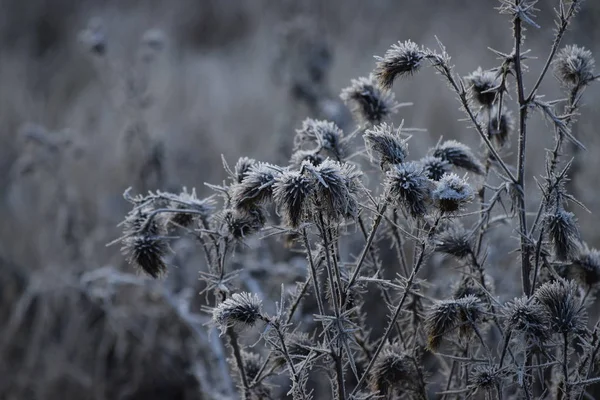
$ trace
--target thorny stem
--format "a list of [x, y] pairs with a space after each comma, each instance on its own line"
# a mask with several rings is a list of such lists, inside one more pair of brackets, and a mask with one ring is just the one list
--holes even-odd
[[[527, 227], [525, 193], [525, 156], [527, 132], [527, 121], [528, 104], [524, 94], [524, 86], [521, 59], [522, 29], [522, 22], [519, 14], [516, 13], [513, 21], [514, 41], [514, 50], [513, 59], [516, 78], [519, 109], [519, 135], [518, 148], [517, 171], [517, 179], [515, 183], [516, 194], [516, 206], [518, 213], [521, 250], [521, 265], [522, 285], [523, 293], [527, 296], [531, 296], [531, 285], [530, 276], [531, 272], [530, 247]], [[515, 7], [520, 7], [521, 0], [515, 0]]]
[[376, 231], [382, 220], [387, 207], [387, 197], [383, 202], [380, 209], [375, 217], [365, 245], [357, 262], [357, 264], [349, 281], [345, 292], [346, 298], [350, 290], [354, 284], [359, 275], [361, 267], [362, 267], [375, 237]]
[[242, 382], [243, 390], [242, 397], [247, 400], [251, 399], [250, 398], [250, 390], [245, 371], [237, 336], [233, 328], [229, 327], [226, 332], [226, 333], [229, 338], [231, 346], [233, 350], [235, 362], [239, 372], [240, 378]]
[[[369, 363], [351, 394], [352, 395], [357, 392], [365, 381], [374, 365], [380, 353], [385, 346], [387, 341], [400, 314], [410, 291], [411, 291], [414, 280], [422, 265], [425, 257], [425, 251], [427, 240], [424, 238], [421, 242], [420, 251], [415, 263], [412, 271], [406, 283], [406, 287], [398, 305], [395, 309], [390, 322], [387, 327], [374, 354]], [[428, 240], [438, 225], [442, 217], [438, 217], [435, 222], [428, 235]]]
[[563, 353], [562, 368], [564, 380], [565, 398], [567, 399], [571, 399], [570, 392], [570, 388], [568, 368], [568, 334], [563, 332]]

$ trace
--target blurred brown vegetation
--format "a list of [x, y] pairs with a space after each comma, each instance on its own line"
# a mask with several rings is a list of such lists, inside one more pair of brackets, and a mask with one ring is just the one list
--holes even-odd
[[[435, 35], [443, 41], [462, 75], [494, 65], [495, 57], [486, 47], [510, 51], [509, 23], [492, 10], [497, 1], [308, 0], [304, 1], [135, 0], [0, 0], [0, 245], [0, 399], [104, 399], [203, 398], [198, 389], [202, 366], [210, 365], [211, 350], [198, 345], [199, 339], [185, 312], [158, 284], [131, 282], [110, 283], [110, 271], [128, 270], [117, 248], [104, 245], [118, 236], [117, 226], [127, 207], [120, 194], [131, 185], [135, 192], [195, 186], [202, 196], [211, 193], [202, 183], [222, 181], [221, 154], [233, 164], [241, 155], [275, 163], [288, 159], [294, 130], [306, 115], [345, 119], [337, 94], [351, 79], [368, 73], [374, 66], [374, 54], [382, 54], [391, 43], [407, 39], [435, 48]], [[415, 106], [401, 109], [395, 120], [405, 119], [408, 126], [426, 129], [411, 139], [411, 152], [424, 153], [442, 134], [446, 139], [457, 138], [477, 148], [477, 138], [464, 121], [451, 92], [429, 74], [423, 74], [398, 86], [396, 97]], [[597, 135], [599, 91], [588, 92], [576, 133], [585, 144], [575, 194], [595, 215], [576, 209], [587, 241], [597, 246], [600, 239], [595, 223], [600, 201], [597, 195], [600, 141]], [[589, 0], [563, 43], [577, 43], [600, 55], [600, 3]], [[184, 239], [177, 244], [176, 268], [165, 284], [176, 292], [195, 280], [201, 262]], [[528, 175], [530, 191], [536, 193], [532, 176], [542, 173], [544, 150], [552, 144], [552, 127], [535, 115]], [[538, 15], [541, 29], [526, 32], [535, 57], [527, 63], [536, 71], [545, 58], [552, 38], [551, 10], [545, 3]], [[92, 20], [106, 35], [106, 55], [92, 55], [79, 36]], [[316, 103], [296, 86], [309, 71], [315, 56], [322, 74]], [[286, 28], [299, 18], [307, 22], [304, 39], [287, 41]], [[162, 32], [165, 45], [158, 50], [142, 40], [147, 31]], [[560, 97], [558, 83], [548, 78], [541, 91], [551, 98]], [[287, 258], [250, 251], [253, 259], [276, 264]], [[502, 274], [501, 285], [512, 287], [519, 271]], [[142, 287], [121, 291], [120, 285]], [[305, 54], [314, 51], [315, 55], [307, 62]]]

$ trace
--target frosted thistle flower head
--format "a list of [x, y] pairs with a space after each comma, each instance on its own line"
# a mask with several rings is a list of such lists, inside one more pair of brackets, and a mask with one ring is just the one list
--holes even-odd
[[479, 161], [473, 154], [468, 146], [454, 140], [449, 140], [437, 146], [433, 150], [432, 155], [448, 162], [454, 166], [480, 175], [484, 173], [484, 169], [482, 165]]
[[531, 339], [540, 344], [549, 339], [550, 335], [548, 328], [550, 324], [550, 317], [544, 306], [535, 299], [530, 299], [526, 297], [516, 298], [511, 302], [505, 305], [503, 312], [505, 319], [506, 328], [508, 332], [517, 332], [525, 334]]
[[515, 121], [511, 111], [503, 111], [498, 120], [498, 113], [492, 110], [492, 117], [490, 122], [488, 125], [488, 136], [500, 147], [504, 146], [508, 140], [509, 137], [513, 134], [515, 127]]
[[223, 211], [219, 217], [225, 224], [225, 226], [230, 237], [237, 240], [242, 240], [251, 235], [260, 231], [263, 227], [266, 221], [263, 209], [260, 207], [255, 207], [250, 209], [227, 209]]
[[476, 390], [490, 393], [495, 391], [500, 385], [505, 376], [505, 374], [498, 370], [497, 366], [483, 365], [477, 365], [472, 369], [469, 381], [470, 385], [474, 386]]
[[297, 149], [292, 155], [290, 161], [291, 166], [295, 168], [300, 168], [304, 162], [307, 162], [314, 166], [318, 165], [324, 161], [324, 157], [319, 154], [317, 150], [309, 150]]
[[353, 79], [350, 86], [342, 90], [340, 97], [349, 108], [359, 122], [367, 122], [375, 126], [380, 123], [393, 112], [396, 104], [394, 100], [394, 94], [387, 91], [383, 91], [377, 84], [373, 75], [367, 77], [361, 77], [357, 79]]
[[456, 222], [447, 224], [440, 230], [436, 234], [434, 239], [435, 247], [435, 251], [443, 253], [462, 259], [469, 257], [472, 253], [472, 246], [470, 234], [460, 223]]
[[451, 213], [459, 210], [474, 198], [474, 192], [470, 185], [462, 178], [455, 174], [445, 174], [436, 184], [436, 186], [432, 192], [432, 198], [437, 208], [444, 213]]
[[371, 371], [369, 381], [372, 391], [390, 398], [397, 393], [417, 390], [416, 386], [419, 381], [419, 374], [416, 368], [415, 363], [408, 354], [401, 350], [398, 346], [387, 344], [386, 345], [376, 360]]
[[571, 265], [567, 267], [568, 275], [570, 278], [574, 279], [584, 285], [591, 287], [600, 283], [600, 251], [594, 249], [590, 249], [587, 245], [583, 245], [580, 250], [578, 256], [573, 261]]
[[580, 236], [576, 221], [574, 214], [565, 210], [560, 206], [545, 215], [544, 221], [547, 234], [554, 250], [555, 255], [558, 260], [570, 260], [578, 256], [580, 245]]
[[372, 161], [374, 153], [378, 155], [380, 160], [380, 165], [383, 171], [390, 165], [396, 164], [400, 164], [404, 162], [408, 153], [408, 149], [405, 141], [399, 136], [400, 127], [396, 132], [393, 125], [389, 125], [385, 122], [366, 130], [363, 136], [366, 145], [367, 151]]
[[483, 70], [479, 67], [469, 75], [465, 77], [465, 81], [467, 82], [471, 99], [483, 107], [491, 108], [495, 99], [498, 90], [494, 90], [498, 85], [498, 80], [497, 75], [495, 72], [487, 70]]
[[550, 318], [549, 328], [558, 333], [567, 334], [571, 333], [578, 334], [585, 332], [587, 323], [587, 314], [586, 310], [581, 304], [581, 296], [577, 284], [573, 281], [558, 280], [550, 283], [546, 283], [539, 287], [534, 294], [534, 298], [544, 307]]
[[452, 334], [457, 328], [461, 336], [466, 336], [471, 333], [473, 326], [483, 318], [484, 312], [484, 307], [482, 302], [474, 296], [468, 296], [458, 299], [437, 301], [431, 306], [425, 320], [425, 327], [428, 337], [428, 347], [432, 350], [437, 350], [446, 336]]
[[273, 189], [273, 195], [274, 201], [285, 224], [290, 227], [295, 229], [303, 222], [305, 221], [308, 213], [310, 203], [310, 198], [314, 189], [314, 184], [313, 180], [298, 171], [285, 171], [277, 177]]
[[315, 192], [313, 198], [318, 211], [322, 211], [324, 216], [331, 221], [338, 221], [345, 218], [353, 218], [357, 215], [358, 209], [358, 204], [357, 195], [360, 187], [360, 183], [359, 179], [361, 174], [353, 165], [346, 163], [342, 163], [328, 159], [318, 166], [309, 169], [315, 182], [314, 183]]
[[123, 231], [125, 236], [137, 235], [154, 236], [160, 236], [166, 232], [165, 222], [162, 214], [159, 214], [151, 216], [153, 208], [149, 206], [136, 208], [128, 213], [123, 222]]
[[346, 150], [344, 143], [344, 137], [343, 132], [335, 123], [328, 121], [308, 118], [303, 121], [301, 129], [297, 130], [294, 140], [294, 149], [297, 150], [301, 149], [303, 145], [307, 143], [317, 145], [317, 151], [324, 151], [336, 159], [341, 160], [345, 156]]
[[566, 86], [583, 86], [588, 84], [594, 80], [594, 75], [595, 61], [590, 51], [576, 45], [568, 45], [559, 51], [553, 63], [556, 77]]
[[208, 226], [208, 221], [214, 209], [214, 202], [212, 198], [198, 199], [194, 188], [190, 194], [185, 187], [182, 192], [171, 200], [171, 208], [182, 210], [190, 210], [196, 213], [188, 213], [184, 212], [171, 214], [170, 218], [170, 222], [178, 226], [189, 227], [193, 221], [198, 220], [202, 221], [204, 226]]
[[242, 157], [238, 159], [238, 160], [234, 168], [234, 173], [232, 177], [235, 183], [241, 184], [244, 179], [248, 174], [251, 169], [251, 167], [257, 164], [256, 160], [246, 157]]
[[241, 183], [233, 186], [231, 195], [232, 201], [236, 208], [245, 209], [251, 209], [271, 199], [272, 191], [272, 186], [275, 182], [276, 177], [281, 173], [281, 168], [267, 163], [260, 162], [250, 166], [246, 174]]
[[122, 246], [121, 250], [130, 265], [134, 266], [137, 270], [141, 271], [154, 278], [158, 278], [166, 274], [167, 267], [163, 259], [169, 248], [168, 243], [161, 237], [141, 234], [139, 235], [129, 236], [122, 240]]
[[212, 320], [220, 328], [223, 334], [228, 328], [247, 327], [253, 327], [262, 317], [262, 303], [257, 294], [243, 293], [234, 293], [232, 296], [221, 303], [213, 310]]
[[450, 163], [438, 157], [431, 156], [427, 156], [420, 159], [419, 162], [423, 167], [423, 170], [429, 179], [433, 181], [438, 181], [446, 174], [450, 173]]
[[427, 178], [421, 165], [414, 162], [409, 162], [392, 166], [386, 174], [386, 191], [393, 202], [405, 210], [408, 214], [414, 218], [423, 217], [427, 212], [428, 206], [431, 200], [431, 181]]
[[387, 90], [391, 88], [396, 77], [400, 77], [412, 75], [418, 71], [422, 62], [426, 57], [426, 52], [415, 43], [409, 40], [395, 44], [388, 49], [383, 57], [376, 57], [377, 63], [374, 74], [381, 87]]

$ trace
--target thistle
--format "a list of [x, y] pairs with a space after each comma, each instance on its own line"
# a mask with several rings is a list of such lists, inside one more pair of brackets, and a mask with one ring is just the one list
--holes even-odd
[[459, 210], [474, 198], [473, 190], [466, 181], [455, 174], [446, 174], [436, 184], [436, 186], [431, 195], [435, 205], [438, 209], [444, 213], [451, 213]]
[[567, 86], [584, 86], [592, 82], [595, 78], [594, 74], [595, 62], [591, 52], [582, 47], [574, 45], [568, 45], [559, 51], [553, 63], [555, 74], [559, 81]]
[[525, 297], [520, 298], [516, 298], [505, 306], [503, 312], [506, 319], [506, 328], [508, 332], [515, 332], [524, 334], [539, 344], [543, 343], [550, 338], [550, 334], [548, 330], [550, 323], [550, 316], [544, 306], [536, 299], [532, 299]]
[[411, 356], [403, 351], [397, 346], [387, 344], [382, 352], [377, 359], [371, 372], [370, 379], [370, 385], [373, 391], [390, 398], [395, 394], [410, 392], [414, 393], [418, 391], [419, 374], [416, 368], [415, 363]]
[[497, 91], [495, 88], [498, 86], [498, 81], [496, 73], [492, 71], [484, 71], [479, 67], [469, 75], [465, 77], [465, 81], [467, 82], [471, 99], [483, 107], [491, 108], [496, 97]]
[[259, 231], [264, 225], [266, 220], [263, 209], [259, 207], [248, 209], [226, 209], [218, 216], [225, 224], [229, 236], [237, 240], [241, 240]]
[[307, 215], [309, 207], [309, 199], [314, 190], [313, 181], [308, 177], [298, 171], [285, 171], [277, 178], [273, 188], [273, 197], [276, 204], [285, 224], [293, 228], [297, 228], [305, 219]]
[[241, 183], [232, 187], [232, 201], [236, 208], [243, 209], [251, 209], [266, 202], [271, 199], [272, 191], [272, 187], [275, 182], [276, 177], [281, 173], [281, 168], [275, 166], [267, 163], [257, 163], [249, 167]]
[[582, 284], [591, 287], [600, 283], [600, 251], [594, 249], [590, 249], [587, 245], [583, 245], [578, 254], [573, 260], [571, 265], [567, 267], [568, 275], [571, 278], [576, 280]]
[[170, 222], [178, 226], [189, 227], [194, 220], [200, 219], [203, 223], [204, 226], [208, 226], [208, 221], [214, 209], [214, 201], [210, 198], [199, 200], [194, 189], [190, 194], [185, 188], [182, 192], [171, 201], [171, 207], [177, 209], [194, 211], [197, 213], [188, 213], [184, 212], [171, 214]]
[[167, 271], [167, 267], [163, 259], [168, 250], [168, 245], [164, 239], [158, 236], [142, 235], [128, 236], [121, 241], [123, 245], [121, 249], [129, 264], [133, 265], [137, 269], [145, 273], [154, 278], [158, 278], [164, 275]]
[[454, 330], [459, 329], [460, 335], [464, 337], [470, 333], [477, 322], [481, 320], [484, 314], [484, 307], [480, 300], [473, 296], [467, 296], [462, 298], [449, 300], [437, 301], [432, 305], [427, 315], [425, 322], [425, 327], [428, 337], [428, 345], [431, 350], [435, 350], [441, 345], [443, 338], [452, 333]]
[[453, 140], [449, 140], [435, 147], [432, 155], [448, 162], [452, 165], [480, 175], [484, 173], [484, 168], [477, 158], [474, 156], [469, 147], [459, 142]]
[[300, 149], [293, 152], [290, 161], [291, 166], [295, 168], [300, 168], [304, 162], [307, 162], [314, 166], [317, 166], [324, 161], [324, 157], [319, 154], [318, 150], [304, 150]]
[[399, 136], [400, 128], [394, 133], [394, 126], [386, 123], [382, 123], [370, 129], [367, 129], [363, 137], [366, 145], [367, 151], [372, 159], [374, 154], [377, 154], [379, 157], [381, 169], [384, 170], [390, 165], [403, 163], [408, 153], [406, 141]]
[[438, 157], [432, 156], [426, 156], [419, 161], [425, 173], [428, 178], [435, 181], [439, 181], [443, 176], [451, 171], [450, 163]]
[[460, 259], [469, 257], [472, 253], [472, 247], [470, 234], [464, 228], [460, 223], [449, 223], [435, 235], [434, 239], [435, 245], [435, 251], [451, 255]]
[[488, 125], [488, 135], [497, 145], [501, 147], [505, 145], [509, 137], [513, 134], [515, 127], [515, 121], [513, 116], [510, 111], [503, 111], [499, 119], [496, 111], [492, 110], [492, 117]]
[[386, 175], [386, 184], [385, 182], [386, 191], [393, 202], [403, 208], [408, 214], [414, 218], [422, 217], [426, 214], [431, 197], [431, 184], [420, 165], [412, 162], [392, 166]]
[[334, 157], [338, 161], [344, 158], [346, 151], [345, 152], [344, 136], [342, 131], [334, 122], [315, 120], [307, 117], [302, 124], [302, 128], [296, 131], [296, 135], [294, 139], [294, 147], [297, 152], [305, 143], [309, 143], [317, 145], [316, 152], [323, 151]]
[[377, 63], [374, 73], [375, 77], [382, 88], [387, 89], [391, 88], [396, 77], [410, 76], [418, 71], [422, 62], [426, 57], [426, 52], [415, 43], [409, 40], [395, 44], [388, 49], [383, 57], [376, 57]]
[[533, 297], [544, 307], [550, 318], [550, 328], [557, 333], [570, 334], [568, 333], [581, 334], [586, 330], [587, 317], [587, 313], [580, 300], [579, 289], [574, 281], [566, 281], [563, 280], [550, 283], [546, 283], [536, 290]]
[[565, 210], [560, 206], [550, 213], [547, 213], [544, 220], [546, 228], [547, 234], [552, 244], [556, 258], [559, 260], [570, 260], [578, 256], [580, 245], [580, 236], [574, 214]]
[[249, 327], [254, 326], [258, 321], [262, 319], [262, 303], [256, 294], [243, 293], [235, 293], [229, 298], [224, 301], [214, 308], [212, 314], [212, 320], [220, 328], [223, 334], [228, 328]]
[[256, 160], [246, 157], [241, 157], [237, 162], [234, 168], [232, 179], [233, 179], [235, 183], [241, 184], [244, 179], [249, 173], [252, 167], [257, 164]]
[[351, 81], [351, 86], [342, 90], [340, 97], [350, 109], [359, 122], [366, 122], [375, 125], [380, 123], [394, 111], [396, 104], [392, 93], [382, 91], [377, 85], [374, 76], [370, 74], [369, 78], [363, 77]]

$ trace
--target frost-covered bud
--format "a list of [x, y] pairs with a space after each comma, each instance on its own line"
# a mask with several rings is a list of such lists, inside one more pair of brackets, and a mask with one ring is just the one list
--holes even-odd
[[294, 149], [299, 151], [306, 142], [317, 146], [317, 151], [324, 151], [339, 161], [344, 158], [346, 151], [343, 132], [335, 123], [328, 121], [306, 118], [302, 124], [302, 128], [296, 131], [296, 135], [294, 139]]
[[394, 44], [388, 49], [383, 57], [376, 57], [377, 63], [374, 74], [381, 87], [387, 89], [391, 88], [396, 77], [401, 77], [411, 75], [417, 72], [426, 56], [425, 51], [412, 41], [408, 40]]
[[296, 228], [306, 219], [310, 204], [310, 197], [314, 190], [314, 184], [311, 179], [298, 171], [285, 171], [277, 178], [273, 188], [273, 197], [284, 223], [291, 228]]
[[266, 221], [263, 209], [259, 207], [256, 207], [251, 209], [226, 209], [221, 213], [220, 217], [224, 222], [227, 229], [227, 233], [234, 239], [241, 240], [251, 235], [260, 231], [263, 227]]
[[425, 174], [422, 167], [414, 161], [402, 164], [392, 166], [386, 175], [386, 191], [393, 202], [401, 207], [411, 216], [415, 218], [422, 217], [427, 213], [428, 206], [431, 200], [431, 183]]
[[398, 346], [387, 344], [382, 351], [375, 362], [372, 369], [369, 380], [372, 391], [379, 394], [390, 398], [395, 394], [416, 391], [419, 380], [419, 371], [417, 371], [415, 363], [410, 355], [401, 350]]
[[453, 140], [449, 140], [435, 147], [432, 155], [448, 162], [456, 167], [464, 169], [480, 175], [484, 173], [484, 168], [477, 158], [474, 156], [469, 147], [459, 142]]
[[383, 123], [370, 129], [367, 129], [363, 137], [365, 142], [368, 153], [372, 159], [374, 154], [378, 155], [380, 162], [381, 169], [386, 169], [389, 165], [400, 164], [404, 162], [408, 153], [408, 149], [406, 144], [406, 140], [402, 139], [399, 134], [399, 128], [397, 132], [394, 131], [394, 126]]
[[595, 61], [590, 51], [576, 45], [568, 45], [559, 51], [553, 63], [555, 74], [562, 83], [568, 86], [579, 86], [586, 85], [594, 80], [594, 75]]
[[469, 257], [472, 253], [472, 249], [471, 236], [460, 223], [449, 223], [442, 229], [438, 231], [434, 238], [435, 247], [435, 251], [451, 255], [460, 259]]
[[432, 156], [427, 156], [418, 161], [422, 166], [424, 171], [428, 178], [435, 181], [439, 181], [443, 175], [451, 172], [450, 163], [438, 157]]
[[213, 309], [213, 321], [224, 333], [228, 328], [247, 327], [251, 327], [262, 318], [262, 303], [257, 294], [243, 293], [234, 293], [231, 297], [220, 303], [217, 307]]
[[473, 100], [483, 107], [491, 108], [494, 102], [497, 92], [495, 89], [498, 85], [498, 80], [497, 75], [494, 71], [482, 70], [480, 67], [469, 75], [464, 78], [468, 85], [471, 99]]
[[571, 333], [579, 334], [585, 331], [587, 326], [587, 313], [585, 308], [581, 306], [581, 298], [578, 287], [574, 281], [563, 281], [561, 280], [550, 283], [546, 283], [539, 287], [534, 294], [534, 298], [545, 308], [550, 317], [550, 327], [554, 332], [566, 334]]
[[234, 168], [234, 174], [233, 178], [235, 183], [241, 184], [244, 179], [248, 174], [251, 169], [251, 167], [257, 164], [256, 160], [246, 157], [241, 157], [237, 162]]
[[236, 208], [245, 209], [251, 209], [271, 199], [272, 191], [272, 187], [275, 182], [276, 177], [281, 173], [281, 168], [267, 163], [256, 163], [249, 168], [241, 183], [232, 187], [232, 194], [231, 192], [232, 202]]
[[481, 391], [489, 393], [495, 393], [496, 389], [499, 388], [501, 383], [505, 376], [496, 366], [484, 365], [477, 365], [472, 369], [469, 381], [469, 383], [475, 387], [477, 391]]
[[503, 312], [505, 319], [506, 328], [508, 332], [517, 332], [522, 333], [539, 343], [542, 343], [549, 339], [550, 335], [548, 328], [550, 324], [550, 317], [544, 306], [535, 299], [531, 299], [526, 297], [516, 298], [505, 306]]
[[474, 192], [470, 185], [462, 178], [455, 174], [446, 174], [436, 184], [436, 186], [432, 192], [432, 198], [437, 208], [444, 213], [451, 213], [459, 210], [474, 198]]
[[317, 150], [304, 150], [300, 149], [293, 152], [290, 161], [291, 166], [295, 168], [300, 168], [304, 162], [307, 162], [314, 166], [317, 166], [324, 161], [324, 157], [319, 154]]
[[359, 178], [361, 174], [353, 165], [346, 163], [342, 163], [328, 159], [316, 167], [308, 169], [315, 181], [314, 185], [315, 189], [314, 196], [316, 211], [322, 212], [325, 217], [333, 221], [338, 221], [345, 218], [353, 218], [357, 215], [358, 209], [358, 203], [357, 196], [360, 186]]
[[584, 245], [575, 259], [573, 259], [572, 264], [567, 267], [567, 273], [569, 277], [589, 287], [597, 285], [600, 281], [600, 251], [595, 249], [591, 249], [586, 245]]
[[164, 275], [167, 271], [167, 267], [163, 259], [169, 248], [167, 242], [162, 238], [158, 236], [142, 235], [128, 236], [122, 240], [122, 245], [121, 252], [125, 255], [128, 262], [137, 269], [145, 273], [154, 278], [158, 278]]
[[544, 219], [547, 234], [551, 242], [557, 259], [562, 260], [570, 260], [578, 256], [580, 245], [580, 235], [574, 214], [565, 210], [561, 206], [549, 213], [547, 213]]
[[488, 125], [488, 136], [500, 147], [504, 146], [508, 140], [509, 137], [513, 134], [515, 127], [515, 121], [513, 116], [510, 111], [503, 111], [499, 119], [496, 111], [492, 111], [492, 117], [490, 122]]
[[179, 226], [188, 227], [192, 224], [192, 222], [199, 219], [206, 225], [214, 209], [214, 202], [212, 198], [207, 198], [201, 200], [197, 198], [195, 190], [190, 193], [185, 189], [171, 200], [171, 207], [175, 209], [195, 211], [195, 213], [184, 212], [171, 214], [170, 221], [172, 223]]
[[394, 111], [395, 105], [394, 97], [393, 93], [381, 90], [377, 85], [374, 76], [353, 79], [350, 86], [342, 90], [340, 97], [349, 108], [359, 122], [367, 122], [373, 125], [379, 124]]
[[437, 350], [446, 336], [452, 334], [454, 330], [458, 329], [461, 336], [467, 336], [472, 332], [474, 325], [480, 321], [484, 315], [484, 307], [482, 302], [474, 296], [467, 296], [463, 298], [439, 301], [436, 301], [431, 307], [425, 319], [425, 327], [428, 337], [428, 347], [432, 350]]

